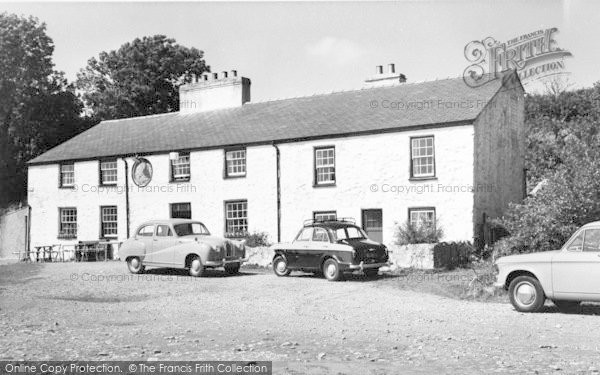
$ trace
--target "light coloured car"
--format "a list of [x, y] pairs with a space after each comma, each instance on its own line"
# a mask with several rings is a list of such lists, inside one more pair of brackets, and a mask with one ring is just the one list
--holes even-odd
[[585, 225], [576, 231], [560, 250], [508, 256], [500, 258], [495, 262], [498, 272], [496, 287], [508, 290], [511, 303], [519, 312], [534, 312], [540, 310], [544, 304], [546, 299], [551, 299], [560, 310], [567, 312], [575, 312], [582, 301], [600, 301], [600, 220]]
[[119, 250], [119, 258], [126, 261], [130, 272], [135, 273], [142, 273], [147, 268], [173, 268], [188, 269], [191, 276], [201, 276], [206, 268], [216, 268], [223, 267], [228, 274], [237, 274], [241, 265], [245, 260], [245, 245], [243, 241], [235, 241], [211, 235], [205, 225], [201, 222], [187, 219], [150, 220], [138, 227], [133, 236], [124, 242]]

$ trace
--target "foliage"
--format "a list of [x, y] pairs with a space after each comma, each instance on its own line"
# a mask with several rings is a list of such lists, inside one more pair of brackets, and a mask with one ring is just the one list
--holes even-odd
[[429, 225], [413, 225], [408, 219], [406, 222], [400, 225], [396, 223], [395, 238], [395, 244], [400, 245], [428, 243], [437, 243], [443, 236], [443, 230], [439, 225], [435, 226]]
[[33, 17], [25, 18], [3, 12], [0, 16], [0, 206], [23, 199], [26, 193], [26, 162], [30, 159], [87, 128], [93, 123], [92, 119], [79, 117], [83, 107], [61, 73], [53, 70], [52, 55], [54, 48], [53, 42], [46, 34], [46, 26]]
[[266, 247], [271, 246], [268, 236], [269, 238], [268, 234], [269, 233], [256, 231], [251, 234], [249, 234], [245, 237], [246, 241], [246, 246], [251, 247]]
[[520, 204], [511, 204], [504, 217], [496, 222], [503, 226], [510, 233], [510, 237], [500, 240], [495, 246], [495, 256], [517, 253], [543, 251], [559, 248], [578, 227], [586, 223], [600, 219], [600, 130], [597, 125], [600, 119], [600, 84], [596, 84], [593, 88], [561, 93], [557, 95], [547, 95], [531, 97], [527, 99], [528, 154], [527, 159], [532, 181], [547, 179], [547, 184], [534, 195], [527, 198]]
[[209, 69], [203, 58], [203, 52], [195, 48], [189, 48], [176, 44], [175, 40], [162, 35], [154, 35], [123, 44], [117, 51], [101, 52], [97, 59], [93, 57], [89, 59], [86, 67], [79, 72], [75, 86], [81, 91], [86, 107], [102, 120], [165, 113], [179, 110], [179, 100], [178, 85], [192, 81], [194, 75], [198, 76]]
[[433, 249], [434, 261], [434, 268], [446, 268], [450, 270], [458, 266], [462, 266], [468, 264], [470, 261], [475, 249], [471, 243], [464, 241], [459, 242], [441, 242], [436, 244]]

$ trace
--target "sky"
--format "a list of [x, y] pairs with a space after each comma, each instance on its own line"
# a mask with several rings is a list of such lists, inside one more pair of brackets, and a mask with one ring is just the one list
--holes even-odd
[[600, 1], [558, 1], [546, 0], [524, 1], [475, 1], [365, 2], [267, 2], [259, 3], [207, 2], [57, 3], [1, 3], [0, 11], [37, 17], [47, 25], [47, 32], [55, 44], [54, 60], [56, 70], [64, 71], [71, 82], [89, 59], [103, 51], [114, 50], [124, 43], [143, 36], [161, 34], [174, 38], [180, 45], [202, 49], [213, 72], [236, 69], [239, 74], [252, 79], [252, 102], [360, 88], [365, 78], [374, 74], [376, 65], [396, 64], [396, 70], [405, 74], [409, 83], [449, 77], [460, 77], [469, 64], [464, 55], [465, 45], [472, 41], [492, 37], [502, 42], [541, 29], [558, 28], [555, 38], [558, 46], [571, 52], [573, 56], [565, 60], [565, 70], [569, 72], [568, 82], [575, 88], [589, 86], [600, 80], [600, 49], [595, 46], [600, 31]]

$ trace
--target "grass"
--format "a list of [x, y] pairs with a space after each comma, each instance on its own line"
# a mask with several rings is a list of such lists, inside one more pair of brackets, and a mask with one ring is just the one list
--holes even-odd
[[502, 290], [496, 289], [493, 285], [496, 278], [490, 262], [483, 262], [470, 265], [469, 268], [459, 268], [452, 270], [432, 270], [400, 269], [387, 275], [382, 281], [387, 284], [391, 284], [401, 290], [408, 290], [423, 293], [428, 293], [456, 299], [492, 302], [507, 302], [506, 292]]

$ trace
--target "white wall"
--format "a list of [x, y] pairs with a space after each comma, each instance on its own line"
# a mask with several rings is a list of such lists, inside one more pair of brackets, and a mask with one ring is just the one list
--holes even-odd
[[[313, 211], [336, 210], [338, 217], [353, 217], [361, 225], [361, 209], [383, 209], [383, 242], [389, 244], [393, 241], [394, 223], [407, 221], [409, 207], [436, 207], [436, 214], [445, 233], [444, 240], [472, 240], [472, 222], [473, 192], [451, 193], [439, 192], [438, 185], [468, 187], [473, 185], [473, 126], [455, 127], [413, 131], [295, 143], [281, 145], [282, 215], [282, 241], [291, 240], [297, 233], [303, 220], [312, 218]], [[410, 181], [410, 151], [409, 147], [410, 137], [433, 135], [435, 144], [436, 180]], [[313, 187], [313, 147], [335, 145], [336, 165], [336, 187]], [[404, 190], [398, 194], [390, 191], [394, 186]], [[420, 194], [417, 190], [406, 193], [408, 189], [422, 189]], [[434, 186], [426, 192], [427, 185]], [[372, 185], [378, 189], [372, 192]]]
[[[445, 229], [445, 240], [472, 240], [473, 192], [439, 192], [438, 185], [467, 188], [473, 184], [473, 126], [456, 127], [280, 144], [281, 157], [282, 241], [290, 241], [300, 228], [303, 220], [312, 218], [313, 211], [336, 210], [339, 217], [346, 216], [354, 217], [361, 225], [361, 209], [379, 208], [383, 210], [384, 242], [389, 245], [393, 240], [394, 223], [407, 220], [409, 207], [435, 206], [440, 225]], [[214, 234], [224, 235], [224, 200], [248, 199], [249, 231], [267, 231], [272, 241], [277, 240], [276, 152], [272, 145], [248, 147], [247, 152], [247, 174], [245, 178], [223, 179], [224, 153], [223, 149], [191, 152], [191, 180], [187, 183], [169, 183], [169, 154], [145, 156], [153, 165], [153, 179], [147, 187], [139, 188], [129, 179], [131, 235], [139, 224], [149, 219], [169, 218], [169, 203], [191, 202], [193, 219], [203, 221]], [[124, 161], [118, 159], [119, 182], [116, 188], [98, 187], [98, 161], [75, 162], [75, 175], [76, 189], [58, 189], [59, 169], [57, 164], [29, 166], [29, 201], [32, 208], [31, 246], [58, 243], [73, 243], [79, 240], [97, 240], [100, 235], [100, 205], [114, 205], [118, 206], [119, 240], [126, 239], [125, 182]], [[434, 134], [436, 158], [436, 180], [409, 181], [409, 137]], [[336, 149], [336, 170], [337, 182], [335, 187], [313, 188], [314, 146], [334, 145]], [[58, 240], [58, 207], [78, 207], [78, 240]], [[429, 185], [429, 191], [405, 193], [407, 189], [427, 189]], [[405, 190], [399, 193], [390, 192], [394, 186]], [[128, 158], [130, 173], [135, 159]], [[379, 191], [372, 191], [372, 185]]]
[[[169, 183], [169, 155], [165, 154], [145, 156], [153, 165], [153, 178], [147, 187], [139, 188], [131, 181], [131, 169], [135, 160], [128, 157], [129, 171], [129, 190], [131, 235], [142, 222], [151, 219], [168, 218], [170, 214], [170, 203], [191, 202], [192, 218], [204, 222], [212, 233], [222, 236], [224, 232], [224, 200], [248, 199], [249, 229], [270, 232], [276, 240], [276, 168], [275, 149], [271, 146], [259, 146], [247, 149], [247, 174], [245, 178], [223, 179], [224, 150], [214, 150], [191, 153], [191, 180], [186, 183]], [[82, 240], [97, 240], [100, 235], [100, 205], [116, 205], [118, 210], [118, 239], [122, 241], [127, 237], [126, 219], [125, 166], [122, 159], [118, 159], [118, 185], [110, 188], [98, 186], [98, 161], [75, 162], [75, 179], [76, 189], [58, 189], [58, 165], [38, 165], [29, 167], [29, 186], [28, 201], [32, 208], [32, 246], [48, 244], [70, 244]], [[76, 240], [58, 240], [58, 207], [78, 207], [78, 235]]]

